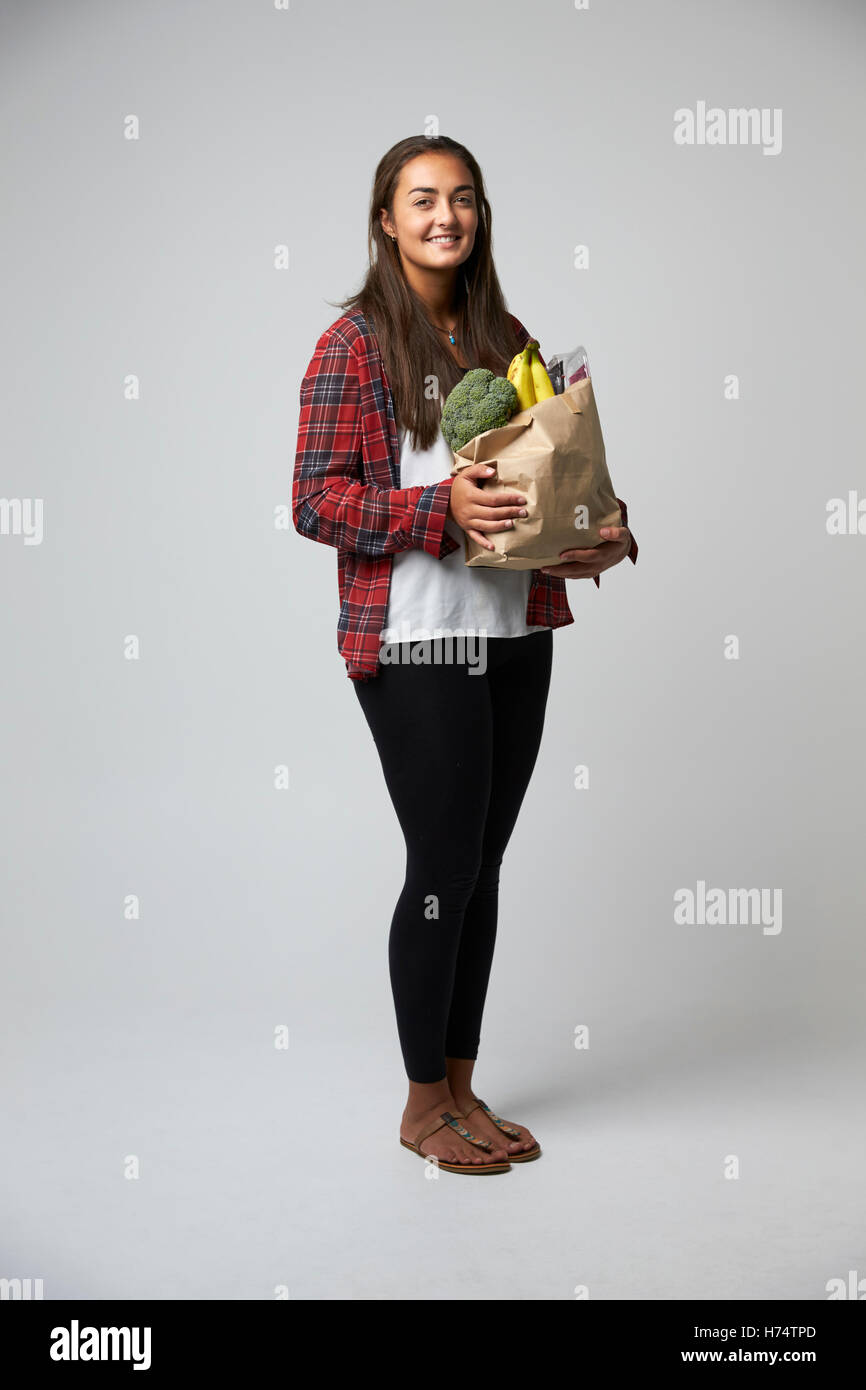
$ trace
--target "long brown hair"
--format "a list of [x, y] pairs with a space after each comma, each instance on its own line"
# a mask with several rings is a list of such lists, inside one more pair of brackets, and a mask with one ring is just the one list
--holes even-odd
[[[369, 266], [360, 290], [332, 307], [370, 314], [392, 394], [397, 423], [410, 432], [412, 448], [430, 448], [441, 427], [441, 403], [469, 368], [462, 368], [444, 346], [423, 305], [405, 278], [397, 246], [381, 226], [380, 209], [385, 208], [393, 219], [393, 201], [400, 172], [407, 161], [419, 155], [441, 152], [457, 156], [469, 168], [474, 182], [478, 220], [473, 249], [466, 261], [458, 267], [455, 339], [463, 361], [470, 367], [486, 367], [503, 376], [518, 347], [516, 331], [509, 316], [492, 258], [491, 239], [492, 214], [479, 164], [465, 146], [446, 136], [429, 137], [421, 135], [404, 138], [387, 151], [377, 166], [371, 196], [368, 235]], [[437, 378], [439, 397], [430, 399], [429, 377]]]

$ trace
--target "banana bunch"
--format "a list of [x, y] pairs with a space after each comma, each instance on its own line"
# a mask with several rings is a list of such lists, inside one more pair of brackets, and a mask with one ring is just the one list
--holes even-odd
[[539, 356], [537, 340], [530, 339], [525, 348], [513, 358], [508, 369], [507, 377], [517, 391], [520, 410], [525, 410], [540, 401], [547, 399], [555, 394], [551, 381]]

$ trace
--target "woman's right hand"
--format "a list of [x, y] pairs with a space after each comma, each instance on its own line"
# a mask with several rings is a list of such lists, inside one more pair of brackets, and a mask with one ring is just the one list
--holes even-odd
[[485, 548], [493, 550], [495, 546], [485, 538], [483, 532], [508, 530], [514, 525], [511, 518], [528, 515], [524, 506], [526, 499], [520, 493], [503, 491], [495, 492], [482, 488], [477, 480], [485, 480], [495, 475], [495, 468], [483, 463], [476, 463], [462, 470], [454, 476], [451, 484], [448, 514], [465, 533]]

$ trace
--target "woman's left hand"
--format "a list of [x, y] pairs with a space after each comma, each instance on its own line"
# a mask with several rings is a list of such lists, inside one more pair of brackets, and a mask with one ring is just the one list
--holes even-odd
[[628, 527], [602, 527], [598, 533], [606, 538], [602, 544], [593, 548], [577, 548], [560, 552], [561, 563], [553, 566], [540, 567], [541, 573], [568, 578], [592, 578], [609, 568], [621, 562], [627, 555], [631, 546], [631, 537]]

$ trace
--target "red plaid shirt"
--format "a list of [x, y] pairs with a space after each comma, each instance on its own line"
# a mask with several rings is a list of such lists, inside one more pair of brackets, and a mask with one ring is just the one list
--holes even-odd
[[[452, 477], [428, 486], [399, 487], [400, 451], [393, 401], [376, 339], [362, 312], [341, 316], [320, 336], [300, 389], [300, 416], [292, 492], [293, 523], [301, 535], [337, 548], [340, 609], [337, 627], [337, 645], [351, 679], [370, 679], [379, 673], [379, 652], [386, 623], [393, 554], [415, 546], [441, 560], [461, 544], [444, 530]], [[526, 624], [559, 627], [575, 621], [566, 597], [566, 579], [533, 570], [526, 615]], [[518, 351], [531, 336], [512, 314]], [[618, 498], [623, 524], [628, 525], [626, 503]], [[633, 537], [629, 557], [635, 563], [638, 549]]]

